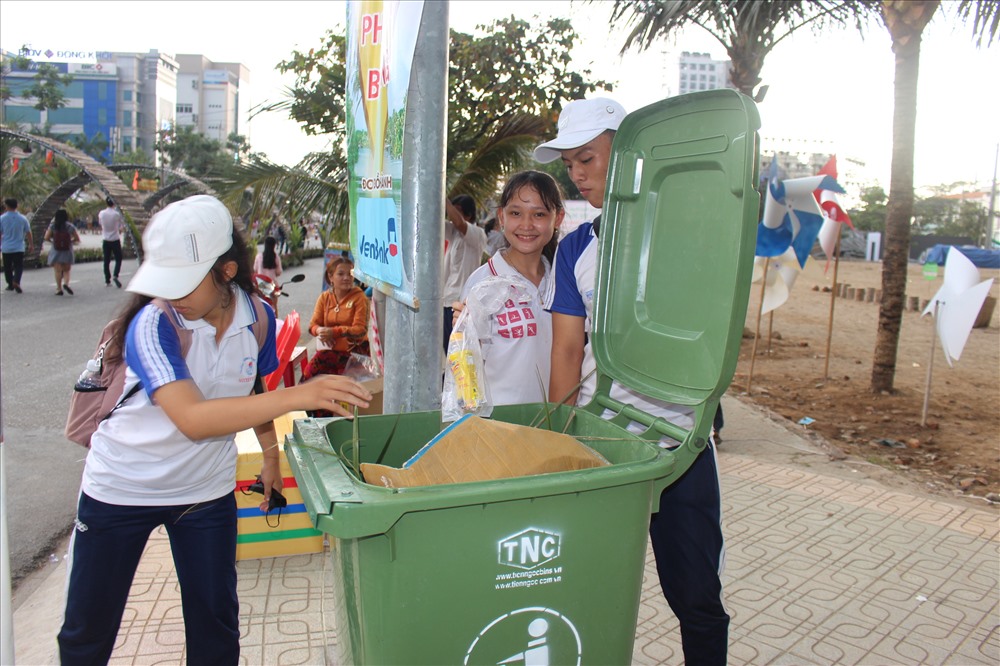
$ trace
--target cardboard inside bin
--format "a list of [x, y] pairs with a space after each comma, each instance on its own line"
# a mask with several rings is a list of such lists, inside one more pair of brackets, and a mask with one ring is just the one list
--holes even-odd
[[373, 397], [370, 401], [370, 406], [365, 409], [359, 409], [359, 415], [379, 415], [383, 413], [383, 377], [372, 379], [360, 382], [365, 388], [371, 392]]
[[[384, 378], [381, 377], [358, 382], [373, 395], [368, 408], [358, 408], [358, 414], [363, 416], [368, 415], [381, 415], [383, 412], [383, 384]], [[349, 411], [353, 411], [353, 406], [345, 402], [339, 403]]]
[[366, 483], [391, 488], [398, 488], [501, 479], [606, 466], [610, 464], [603, 456], [566, 434], [467, 415], [443, 431], [400, 468], [368, 463], [360, 465]]

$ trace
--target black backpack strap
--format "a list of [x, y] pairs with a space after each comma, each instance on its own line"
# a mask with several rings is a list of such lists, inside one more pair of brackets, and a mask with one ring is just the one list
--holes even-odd
[[142, 382], [138, 382], [124, 394], [118, 402], [101, 420], [101, 422], [109, 419], [117, 409], [123, 406], [126, 401], [134, 395], [142, 388]]

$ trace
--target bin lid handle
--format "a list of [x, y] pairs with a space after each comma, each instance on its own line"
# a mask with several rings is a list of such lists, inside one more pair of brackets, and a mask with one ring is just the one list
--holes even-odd
[[661, 417], [654, 416], [630, 404], [622, 402], [611, 397], [610, 392], [612, 381], [609, 376], [598, 373], [597, 388], [594, 395], [592, 404], [599, 405], [599, 410], [587, 409], [600, 416], [606, 408], [619, 416], [642, 425], [662, 436], [666, 436], [679, 442], [684, 442], [690, 433], [690, 431]]

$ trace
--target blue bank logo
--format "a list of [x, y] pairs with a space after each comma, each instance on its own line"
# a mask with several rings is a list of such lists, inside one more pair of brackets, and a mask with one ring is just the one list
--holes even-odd
[[357, 205], [358, 241], [358, 261], [360, 270], [370, 276], [396, 286], [402, 286], [402, 258], [398, 233], [398, 219], [395, 201], [389, 198], [360, 198]]

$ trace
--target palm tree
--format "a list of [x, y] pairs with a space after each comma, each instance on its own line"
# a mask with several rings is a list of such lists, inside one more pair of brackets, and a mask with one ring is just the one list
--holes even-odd
[[89, 138], [85, 135], [77, 135], [71, 138], [63, 137], [59, 139], [66, 142], [102, 163], [106, 163], [106, 157], [103, 155], [110, 145], [108, 141], [104, 136], [102, 132], [99, 131]]
[[460, 194], [467, 194], [482, 203], [497, 192], [497, 184], [500, 178], [528, 162], [532, 150], [543, 138], [550, 125], [540, 117], [529, 114], [521, 113], [502, 120], [494, 127], [493, 131], [476, 145], [471, 155], [455, 155], [447, 166], [446, 178], [447, 184], [447, 197], [451, 198]]
[[[923, 31], [938, 9], [941, 0], [884, 0], [881, 4], [881, 16], [891, 37], [895, 66], [892, 160], [882, 274], [882, 292], [870, 387], [873, 392], [893, 391], [898, 344], [904, 304], [913, 202], [914, 141], [915, 133], [920, 46]], [[958, 18], [965, 22], [971, 17], [977, 45], [990, 44], [997, 35], [1000, 18], [1000, 4], [995, 0], [963, 0], [954, 6]]]
[[[677, 0], [671, 3], [652, 0], [615, 0], [612, 20], [624, 19], [633, 26], [622, 51], [634, 46], [645, 50], [657, 39], [691, 26], [698, 26], [707, 31], [724, 46], [732, 62], [731, 79], [741, 92], [750, 96], [758, 84], [765, 56], [779, 41], [810, 22], [815, 28], [826, 22], [845, 23], [852, 19], [860, 31], [877, 12], [891, 34], [896, 66], [893, 142], [893, 151], [882, 276], [882, 294], [870, 389], [875, 392], [893, 390], [896, 357], [905, 293], [906, 275], [913, 202], [913, 176], [916, 92], [921, 34], [937, 10], [941, 0], [820, 0], [814, 1]], [[992, 43], [1000, 25], [1000, 2], [996, 0], [962, 0], [948, 5], [962, 22], [973, 21], [973, 33], [979, 46]]]
[[[284, 212], [286, 202], [295, 202], [296, 211], [319, 211], [325, 217], [319, 228], [321, 242], [348, 241], [349, 212], [346, 159], [338, 150], [327, 153], [310, 153], [296, 167], [288, 168], [260, 157], [235, 165], [231, 174], [213, 182], [225, 201], [249, 220], [270, 218], [272, 214]], [[495, 193], [498, 179], [527, 161], [533, 148], [548, 128], [544, 120], [529, 114], [518, 114], [497, 125], [491, 134], [480, 141], [471, 155], [456, 155], [447, 167], [446, 176], [448, 198], [464, 192], [482, 203]]]
[[[18, 199], [24, 209], [30, 209], [46, 196], [49, 186], [48, 180], [37, 165], [39, 160], [34, 151], [26, 153], [32, 148], [3, 135], [0, 139], [0, 197]], [[17, 129], [17, 125], [12, 125], [11, 129]], [[17, 166], [15, 170], [15, 159]]]
[[[555, 118], [565, 100], [583, 96], [608, 83], [589, 79], [590, 70], [574, 71], [568, 55], [577, 37], [569, 22], [561, 18], [537, 25], [512, 17], [485, 27], [482, 37], [451, 31], [448, 142], [446, 160], [446, 197], [467, 194], [482, 203], [494, 195], [506, 174], [531, 164], [531, 148], [555, 131]], [[346, 39], [341, 31], [329, 31], [321, 48], [298, 53], [278, 68], [296, 73], [298, 81], [284, 99], [257, 107], [254, 112], [287, 112], [300, 123], [307, 133], [331, 137], [331, 151], [308, 156], [294, 168], [286, 168], [259, 157], [247, 160], [215, 186], [231, 204], [257, 219], [284, 212], [286, 202], [294, 202], [296, 211], [319, 211], [325, 220], [320, 226], [321, 239], [347, 240], [348, 217], [346, 158], [341, 146], [347, 145], [347, 155], [357, 150], [357, 132], [347, 137], [345, 123]], [[388, 133], [401, 141], [403, 125], [390, 116]]]
[[241, 214], [248, 223], [255, 219], [268, 220], [275, 214], [287, 213], [287, 202], [295, 202], [295, 211], [321, 211], [325, 218], [319, 229], [323, 245], [332, 240], [346, 242], [349, 217], [346, 163], [338, 151], [329, 153], [310, 153], [296, 166], [291, 168], [276, 164], [260, 156], [236, 165], [230, 174], [214, 183], [224, 201]]
[[[56, 154], [50, 160], [46, 160], [46, 151], [35, 146], [28, 154], [24, 149], [32, 147], [4, 135], [0, 140], [0, 193], [3, 198], [12, 197], [18, 199], [22, 210], [32, 210], [37, 206], [60, 184], [79, 174], [79, 168]], [[14, 161], [16, 155], [18, 160], [18, 170], [14, 170]], [[67, 207], [72, 207], [75, 203], [67, 202]], [[75, 214], [75, 210], [70, 210], [70, 214]]]
[[[611, 18], [613, 22], [623, 21], [632, 28], [622, 48], [622, 53], [633, 47], [646, 51], [657, 40], [692, 26], [705, 30], [725, 48], [731, 62], [730, 78], [737, 90], [752, 98], [761, 81], [760, 74], [766, 56], [778, 43], [807, 25], [816, 29], [829, 24], [843, 24], [852, 19], [861, 27], [861, 20], [874, 11], [878, 2], [874, 0], [766, 0], [757, 1], [737, 0], [679, 0], [668, 2], [657, 0], [615, 0]], [[762, 99], [766, 85], [757, 96]]]

